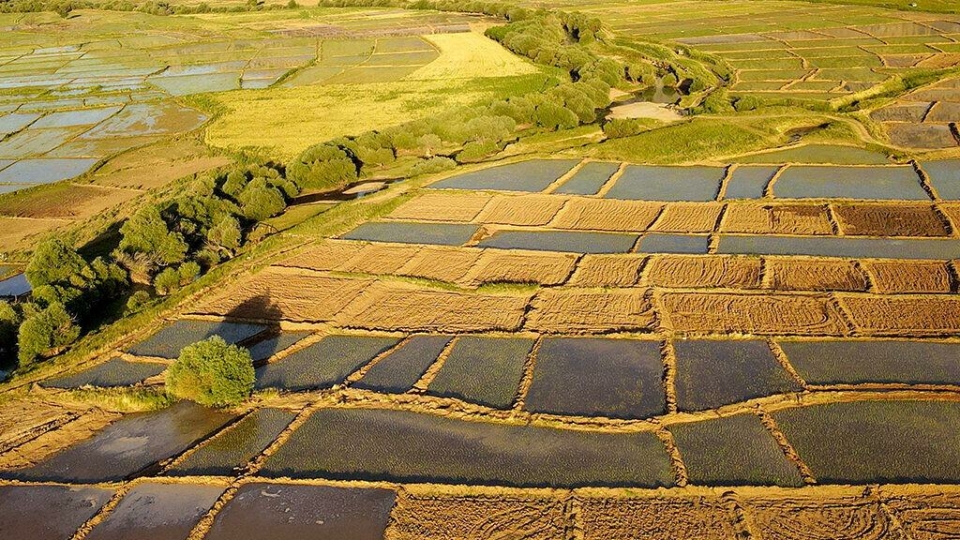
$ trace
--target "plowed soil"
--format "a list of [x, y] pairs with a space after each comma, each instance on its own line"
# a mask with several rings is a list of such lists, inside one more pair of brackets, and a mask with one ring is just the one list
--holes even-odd
[[390, 214], [389, 218], [422, 221], [439, 221], [468, 222], [473, 220], [492, 198], [492, 196], [477, 193], [463, 194], [454, 194], [429, 192], [402, 205]]
[[525, 226], [532, 226], [545, 225], [553, 218], [563, 205], [564, 200], [558, 197], [546, 195], [528, 195], [524, 196], [502, 196], [494, 198], [477, 218], [479, 222], [486, 223]]
[[657, 323], [652, 304], [644, 295], [644, 290], [629, 290], [547, 289], [542, 291], [534, 298], [526, 325], [527, 329], [551, 333], [600, 333], [631, 330], [635, 331], [650, 330]]
[[900, 521], [909, 537], [916, 540], [948, 540], [960, 537], [960, 498], [956, 494], [938, 493], [939, 494], [917, 495], [907, 497], [899, 496], [886, 501], [889, 508]]
[[573, 270], [577, 259], [577, 255], [569, 254], [513, 251], [509, 250], [486, 250], [479, 258], [476, 264], [464, 278], [464, 281], [474, 286], [486, 283], [536, 283], [546, 285], [554, 285], [564, 282]]
[[339, 271], [357, 273], [362, 273], [379, 275], [384, 274], [393, 274], [419, 253], [420, 247], [413, 245], [390, 245], [372, 244], [365, 247], [358, 253], [335, 269]]
[[329, 271], [341, 265], [362, 250], [364, 245], [360, 243], [326, 240], [300, 253], [276, 263], [277, 266], [286, 266], [308, 268], [320, 271]]
[[599, 254], [597, 255], [587, 255], [582, 258], [575, 272], [568, 283], [573, 286], [584, 287], [628, 287], [634, 285], [638, 281], [640, 273], [648, 258], [642, 256], [624, 255], [613, 255]]
[[891, 335], [920, 336], [953, 334], [960, 331], [960, 299], [932, 296], [907, 298], [899, 297], [883, 297], [843, 296], [841, 300], [851, 315], [854, 325], [863, 333], [873, 335]]
[[645, 283], [652, 286], [678, 288], [741, 288], [748, 289], [761, 287], [761, 259], [757, 257], [733, 256], [660, 256], [652, 259], [644, 272], [643, 278]]
[[834, 498], [822, 498], [771, 500], [753, 500], [744, 503], [752, 526], [767, 540], [820, 540], [828, 538], [832, 540], [884, 540], [894, 537], [890, 521], [882, 511], [878, 502], [858, 497]]
[[834, 233], [826, 207], [814, 205], [762, 203], [738, 203], [729, 204], [720, 228], [722, 232], [735, 233], [784, 234], [826, 235]]
[[656, 231], [673, 232], [689, 232], [693, 233], [704, 232], [712, 232], [715, 228], [723, 206], [719, 203], [670, 203], [665, 206], [661, 216], [656, 221], [651, 229]]
[[773, 257], [766, 259], [766, 275], [768, 280], [768, 288], [777, 290], [796, 291], [866, 291], [868, 284], [867, 277], [854, 261], [844, 260], [784, 258]]
[[638, 201], [579, 199], [571, 199], [556, 218], [553, 224], [556, 228], [579, 230], [591, 230], [615, 232], [646, 231], [660, 213], [661, 205], [654, 203]]
[[464, 277], [477, 261], [483, 252], [479, 249], [438, 246], [424, 246], [417, 254], [395, 273], [401, 275], [450, 282], [454, 282]]
[[875, 292], [886, 294], [894, 293], [947, 293], [951, 291], [952, 281], [951, 273], [946, 263], [937, 261], [915, 261], [911, 260], [897, 261], [877, 261], [864, 261], [863, 266], [871, 276]]
[[933, 206], [895, 206], [887, 204], [852, 204], [834, 206], [834, 211], [840, 224], [840, 229], [844, 234], [853, 235], [882, 236], [947, 236], [949, 231]]
[[839, 336], [848, 332], [839, 311], [828, 297], [775, 294], [761, 295], [711, 294], [699, 293], [665, 293], [660, 300], [666, 321], [675, 331], [697, 333], [750, 333], [759, 335], [782, 334]]
[[552, 540], [563, 536], [565, 529], [564, 503], [557, 499], [508, 496], [427, 496], [407, 495], [399, 498], [392, 514], [393, 524], [387, 531], [385, 540], [487, 540], [493, 538], [521, 538], [531, 540]]
[[698, 539], [707, 540], [733, 540], [738, 537], [734, 525], [736, 518], [717, 498], [702, 496], [691, 497], [658, 496], [646, 498], [613, 499], [584, 497], [580, 501], [584, 540], [601, 540], [635, 538], [654, 540]]

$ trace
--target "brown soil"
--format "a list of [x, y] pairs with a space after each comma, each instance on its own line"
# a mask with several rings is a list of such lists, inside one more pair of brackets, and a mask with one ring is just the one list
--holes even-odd
[[867, 277], [854, 261], [844, 260], [788, 258], [771, 257], [766, 259], [766, 266], [767, 288], [778, 290], [807, 291], [866, 291], [868, 287]]
[[495, 538], [509, 539], [550, 540], [563, 537], [565, 528], [564, 508], [562, 500], [542, 498], [528, 498], [520, 496], [421, 496], [407, 495], [399, 498], [392, 514], [393, 525], [386, 532], [385, 540], [483, 540]]
[[5, 402], [0, 409], [0, 453], [58, 427], [73, 420], [84, 411], [66, 409], [50, 403], [24, 399]]
[[366, 246], [358, 253], [335, 270], [347, 272], [373, 274], [380, 275], [394, 273], [412, 259], [419, 251], [421, 247], [414, 245], [396, 245], [372, 244]]
[[694, 333], [742, 333], [764, 335], [774, 335], [779, 334], [837, 336], [848, 334], [848, 330], [837, 307], [825, 296], [788, 295], [784, 294], [744, 295], [720, 293], [664, 293], [660, 300], [662, 307], [661, 313], [675, 331]]
[[473, 286], [488, 283], [534, 283], [546, 285], [556, 285], [564, 282], [572, 272], [577, 259], [576, 255], [570, 254], [514, 251], [510, 250], [487, 250], [480, 257], [476, 265], [464, 276], [463, 281]]
[[42, 234], [71, 223], [71, 221], [51, 219], [39, 219], [0, 217], [0, 250], [11, 251], [20, 247], [28, 247], [36, 235]]
[[656, 323], [656, 318], [652, 304], [645, 296], [643, 290], [546, 289], [541, 291], [533, 300], [526, 324], [527, 329], [549, 333], [600, 333], [620, 331], [652, 330]]
[[954, 228], [960, 225], [960, 203], [952, 202], [954, 203], [940, 203], [939, 208], [954, 226]]
[[882, 297], [844, 296], [840, 299], [850, 314], [856, 327], [864, 334], [875, 335], [884, 335], [921, 336], [954, 334], [960, 331], [960, 299], [940, 296], [912, 297]]
[[747, 289], [761, 287], [761, 259], [756, 257], [711, 255], [695, 256], [676, 256], [666, 255], [655, 257], [651, 260], [643, 276], [644, 283], [653, 286], [673, 288], [742, 288]]
[[840, 229], [844, 234], [853, 235], [882, 236], [945, 236], [950, 233], [934, 207], [929, 205], [851, 204], [834, 206], [834, 211], [840, 225]]
[[695, 539], [710, 540], [731, 540], [738, 537], [733, 525], [735, 519], [719, 500], [711, 497], [662, 497], [619, 499], [593, 498], [581, 498], [581, 516], [584, 532], [583, 540], [605, 540], [617, 538], [641, 538], [651, 540]]
[[882, 261], [870, 261], [862, 263], [865, 269], [871, 276], [875, 291], [879, 293], [946, 293], [951, 291], [952, 280], [950, 271], [946, 263], [937, 261], [921, 261], [905, 260], [901, 261], [886, 260]]
[[197, 308], [196, 312], [231, 316], [240, 318], [277, 320], [282, 319], [301, 322], [313, 322], [329, 320], [374, 281], [367, 279], [346, 279], [323, 276], [305, 270], [270, 267], [228, 289], [225, 293]]
[[114, 413], [109, 413], [98, 409], [94, 409], [84, 413], [78, 418], [56, 429], [46, 432], [35, 438], [16, 447], [0, 456], [0, 468], [9, 469], [25, 467], [35, 464], [75, 443], [89, 438], [94, 434], [109, 424], [119, 419], [121, 415]]
[[830, 235], [833, 231], [826, 207], [817, 205], [788, 204], [747, 202], [749, 203], [729, 203], [720, 228], [722, 232], [733, 233], [787, 234]]
[[650, 229], [652, 230], [670, 232], [712, 232], [715, 228], [721, 211], [724, 206], [720, 203], [694, 203], [670, 203], [665, 206], [662, 214]]
[[895, 104], [873, 112], [870, 117], [876, 121], [885, 122], [921, 122], [930, 107], [930, 103], [926, 102], [905, 102]]
[[302, 252], [275, 264], [279, 266], [284, 266], [308, 268], [320, 271], [329, 271], [338, 267], [362, 250], [365, 245], [358, 243], [333, 240], [326, 240]]
[[139, 189], [150, 189], [161, 186], [185, 176], [196, 174], [229, 164], [232, 160], [223, 156], [210, 155], [210, 150], [200, 142], [192, 139], [171, 142], [164, 141], [122, 154], [99, 169], [94, 177], [94, 182], [99, 185]]
[[374, 285], [356, 302], [345, 310], [337, 319], [341, 326], [372, 329], [451, 332], [497, 330], [516, 330], [520, 325], [529, 296], [488, 295], [425, 289], [407, 283], [383, 282]]
[[81, 219], [89, 217], [127, 201], [139, 195], [138, 191], [87, 186], [65, 183], [58, 184], [52, 189], [28, 192], [7, 197], [0, 205], [0, 215], [16, 217], [72, 219]]
[[549, 195], [524, 195], [522, 196], [499, 196], [493, 199], [476, 220], [485, 223], [524, 226], [546, 225], [557, 213], [564, 204], [564, 199]]
[[822, 540], [828, 538], [832, 540], [877, 540], [894, 538], [891, 523], [881, 509], [878, 501], [856, 497], [836, 498], [816, 498], [805, 499], [757, 500], [743, 503], [753, 528], [759, 532], [764, 540]]
[[912, 540], [947, 540], [960, 538], [960, 498], [955, 493], [951, 495], [945, 494], [914, 495], [907, 497], [894, 497], [886, 501], [887, 506], [900, 521], [905, 531]]
[[577, 267], [576, 271], [568, 282], [570, 285], [582, 287], [627, 287], [635, 285], [639, 278], [640, 272], [646, 263], [647, 257], [635, 255], [612, 255], [600, 254], [598, 255], [587, 255], [583, 257]]
[[459, 194], [437, 193], [426, 193], [402, 205], [390, 214], [389, 218], [425, 221], [437, 221], [468, 222], [473, 220], [492, 198], [492, 196], [478, 193]]
[[660, 204], [641, 201], [600, 200], [592, 199], [578, 199], [571, 199], [557, 217], [553, 225], [563, 229], [609, 231], [613, 232], [638, 231], [646, 231], [657, 217], [661, 209]]
[[948, 123], [960, 121], [960, 103], [940, 102], [932, 109], [926, 119], [929, 122], [939, 122]]
[[450, 282], [454, 282], [464, 277], [477, 261], [483, 252], [479, 249], [443, 246], [424, 246], [416, 256], [411, 259], [408, 263], [398, 270], [397, 274], [414, 277]]
[[884, 123], [891, 141], [894, 145], [904, 148], [935, 149], [956, 147], [957, 143], [950, 130], [949, 126], [936, 124]]

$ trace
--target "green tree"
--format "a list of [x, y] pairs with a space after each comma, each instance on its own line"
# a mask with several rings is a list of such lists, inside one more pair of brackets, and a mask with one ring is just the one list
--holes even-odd
[[28, 317], [20, 326], [18, 334], [19, 349], [18, 356], [21, 367], [27, 365], [38, 358], [50, 356], [59, 353], [63, 348], [72, 343], [79, 337], [80, 330], [62, 304], [56, 302]]
[[302, 188], [329, 189], [342, 187], [358, 179], [358, 164], [352, 152], [342, 147], [331, 144], [320, 144], [307, 149], [290, 166], [288, 170], [288, 176]]
[[69, 286], [80, 288], [85, 287], [90, 279], [84, 275], [89, 273], [89, 267], [82, 257], [73, 249], [65, 244], [60, 239], [52, 238], [44, 241], [38, 245], [25, 270], [25, 274], [28, 281], [34, 288], [46, 285]]
[[245, 218], [254, 221], [261, 221], [278, 214], [286, 208], [286, 202], [284, 196], [277, 188], [271, 186], [262, 178], [256, 178], [248, 184], [239, 197], [242, 212]]
[[162, 218], [159, 207], [155, 205], [149, 205], [139, 211], [121, 226], [120, 231], [122, 238], [119, 244], [119, 249], [124, 252], [132, 254], [143, 253], [150, 255], [162, 266], [166, 266], [178, 263], [185, 259], [188, 249], [188, 245], [181, 234], [170, 231], [167, 224]]
[[178, 398], [191, 400], [208, 407], [220, 407], [236, 405], [251, 396], [255, 379], [255, 374], [249, 350], [233, 345], [228, 345], [220, 336], [213, 336], [207, 339], [188, 346], [182, 350], [178, 359], [168, 370], [166, 378], [166, 386], [168, 393]]
[[13, 305], [5, 301], [0, 301], [0, 358], [6, 359], [13, 358], [17, 343], [17, 331], [21, 321], [21, 317]]

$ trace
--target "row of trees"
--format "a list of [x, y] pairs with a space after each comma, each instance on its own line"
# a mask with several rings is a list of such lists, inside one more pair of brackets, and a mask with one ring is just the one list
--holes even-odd
[[71, 11], [81, 9], [94, 9], [129, 12], [139, 12], [157, 15], [180, 15], [204, 13], [226, 13], [300, 8], [296, 0], [291, 0], [286, 4], [277, 4], [265, 5], [264, 0], [249, 0], [242, 4], [220, 5], [211, 5], [205, 2], [190, 5], [171, 3], [164, 0], [150, 0], [143, 2], [133, 2], [129, 0], [0, 0], [0, 13], [55, 12], [66, 18]]

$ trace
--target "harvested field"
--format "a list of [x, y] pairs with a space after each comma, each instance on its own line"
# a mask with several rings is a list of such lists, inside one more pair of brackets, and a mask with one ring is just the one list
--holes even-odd
[[207, 485], [186, 485], [146, 483], [135, 486], [110, 513], [105, 520], [94, 527], [86, 537], [92, 540], [121, 540], [129, 538], [131, 534], [143, 536], [152, 540], [179, 540], [187, 537], [192, 529], [213, 505], [224, 490], [223, 486]]
[[910, 298], [882, 296], [845, 296], [840, 299], [851, 317], [853, 323], [860, 332], [869, 335], [887, 335], [920, 336], [952, 335], [960, 330], [960, 303], [957, 299], [932, 296]]
[[814, 495], [807, 498], [769, 499], [751, 499], [744, 503], [750, 524], [767, 540], [804, 540], [826, 538], [837, 540], [880, 540], [895, 537], [893, 526], [878, 502], [864, 497], [818, 497]]
[[428, 389], [430, 394], [446, 397], [451, 397], [495, 408], [504, 409], [510, 408], [517, 394], [527, 357], [534, 344], [535, 339], [525, 338], [501, 338], [477, 336], [464, 336], [458, 338], [452, 350]]
[[88, 386], [104, 388], [130, 386], [134, 385], [144, 380], [162, 373], [168, 366], [164, 363], [142, 362], [129, 362], [118, 358], [114, 358], [93, 368], [81, 372], [77, 374], [49, 379], [41, 382], [41, 386], [56, 388], [78, 388]]
[[112, 490], [90, 487], [76, 487], [53, 485], [0, 486], [0, 531], [12, 538], [27, 538], [39, 540], [57, 540], [71, 537], [76, 529], [98, 512], [109, 500], [112, 495]]
[[670, 167], [628, 166], [612, 188], [604, 197], [612, 199], [629, 199], [659, 201], [712, 201], [716, 199], [720, 188], [720, 183], [725, 175], [725, 169], [713, 167]]
[[957, 428], [960, 417], [960, 404], [953, 402], [921, 401], [867, 401], [861, 402], [825, 404], [774, 412], [774, 417], [781, 430], [820, 482], [864, 484], [871, 483], [956, 483], [960, 474], [960, 433]]
[[485, 250], [470, 271], [463, 277], [463, 281], [473, 286], [489, 283], [530, 283], [546, 285], [555, 285], [564, 283], [573, 271], [578, 257], [570, 254], [493, 250]]
[[280, 360], [257, 369], [256, 389], [275, 388], [287, 391], [301, 391], [326, 387], [342, 383], [345, 378], [378, 355], [394, 346], [399, 342], [398, 338], [357, 336], [327, 336], [320, 341], [286, 356]]
[[438, 192], [428, 192], [405, 203], [392, 212], [389, 217], [395, 219], [426, 221], [468, 222], [473, 221], [494, 196], [479, 193], [453, 194]]
[[839, 336], [847, 334], [848, 330], [838, 309], [826, 296], [808, 296], [777, 294], [758, 295], [714, 293], [665, 293], [660, 297], [661, 314], [665, 315], [665, 324], [680, 332], [695, 333], [740, 333], [762, 335], [782, 334]]
[[544, 225], [550, 222], [564, 204], [564, 199], [548, 195], [528, 195], [524, 196], [499, 196], [494, 198], [480, 214], [476, 219], [481, 223], [513, 225], [520, 226], [531, 226]]
[[277, 538], [302, 538], [368, 540], [379, 540], [383, 537], [396, 496], [392, 490], [284, 484], [253, 483], [244, 485], [217, 515], [206, 538], [210, 540], [230, 540], [241, 538], [252, 540], [269, 540]]
[[393, 522], [387, 532], [385, 540], [420, 540], [426, 538], [433, 540], [482, 540], [490, 538], [522, 538], [530, 540], [552, 540], [563, 535], [566, 527], [563, 501], [559, 499], [501, 495], [491, 496], [415, 495], [407, 494], [400, 497], [392, 514]]
[[480, 258], [484, 251], [476, 249], [441, 246], [423, 246], [414, 257], [395, 272], [399, 275], [450, 282], [455, 282], [465, 277], [468, 272]]
[[640, 273], [646, 264], [647, 258], [643, 256], [626, 255], [590, 254], [581, 258], [576, 270], [567, 284], [578, 287], [629, 287], [635, 285], [639, 279]]
[[572, 176], [556, 189], [553, 193], [561, 194], [584, 195], [595, 195], [620, 167], [620, 163], [606, 162], [589, 162], [582, 167]]
[[435, 361], [454, 336], [448, 335], [420, 335], [413, 337], [408, 341], [379, 361], [366, 372], [361, 380], [351, 385], [357, 388], [392, 393], [401, 393], [409, 391]]
[[276, 263], [277, 266], [282, 266], [306, 268], [319, 271], [331, 271], [343, 264], [364, 249], [365, 244], [354, 242], [345, 242], [333, 240], [325, 240], [293, 256]]
[[955, 494], [947, 493], [937, 493], [935, 494], [925, 494], [899, 495], [885, 500], [886, 505], [901, 523], [906, 533], [916, 540], [948, 540], [960, 534], [960, 505]]
[[637, 331], [652, 330], [656, 323], [656, 317], [653, 306], [643, 290], [546, 289], [539, 292], [533, 300], [527, 318], [526, 329], [547, 333], [572, 333], [593, 334], [623, 331]]
[[778, 342], [790, 363], [807, 383], [822, 385], [880, 383], [905, 384], [939, 384], [960, 385], [960, 361], [958, 344], [923, 341], [902, 341], [898, 340], [868, 341], [852, 340], [818, 341], [784, 341]]
[[345, 326], [370, 329], [445, 332], [460, 332], [498, 330], [508, 331], [518, 329], [529, 297], [470, 293], [423, 289], [400, 283], [380, 283], [370, 288], [361, 300], [345, 310], [337, 319]]
[[920, 184], [919, 179], [912, 167], [866, 167], [790, 166], [781, 173], [773, 187], [774, 195], [781, 198], [832, 198], [898, 200], [930, 200]]
[[575, 198], [570, 200], [553, 222], [552, 226], [562, 229], [616, 232], [641, 232], [647, 230], [654, 222], [660, 213], [662, 205], [641, 201], [622, 201]]
[[766, 429], [757, 416], [750, 414], [739, 414], [694, 423], [680, 424], [669, 428], [675, 440], [687, 469], [691, 483], [706, 485], [772, 485], [798, 487], [804, 483], [796, 466], [788, 460], [772, 435]]
[[661, 358], [659, 342], [621, 339], [563, 338], [546, 338], [539, 350], [534, 368], [533, 381], [525, 400], [525, 408], [529, 411], [582, 416], [598, 416], [618, 418], [644, 418], [666, 413], [666, 399], [661, 379], [664, 368]]
[[651, 286], [673, 288], [740, 288], [744, 289], [761, 288], [761, 260], [755, 257], [702, 255], [688, 256], [677, 256], [665, 255], [652, 258], [643, 274], [643, 283]]
[[867, 276], [856, 262], [848, 260], [831, 260], [776, 257], [765, 258], [766, 265], [765, 270], [767, 288], [785, 291], [848, 291], [853, 292], [866, 291], [868, 286]]
[[576, 253], [626, 253], [632, 249], [637, 240], [637, 236], [624, 234], [585, 232], [541, 231], [502, 231], [496, 233], [480, 242], [478, 246], [503, 249], [547, 251], [569, 252]]
[[637, 251], [641, 253], [698, 254], [706, 254], [708, 250], [708, 244], [709, 240], [706, 235], [694, 235], [659, 233], [647, 233], [641, 239]]
[[801, 391], [801, 387], [779, 363], [765, 341], [755, 340], [742, 341], [684, 340], [674, 342], [676, 361], [676, 395], [678, 408], [682, 411], [692, 411], [714, 409], [726, 405], [775, 394]]
[[68, 183], [60, 183], [46, 190], [22, 192], [5, 198], [0, 204], [0, 215], [19, 217], [45, 219], [74, 219], [90, 217], [114, 207], [139, 195], [136, 191], [79, 185]]
[[[253, 276], [236, 284], [219, 297], [202, 304], [195, 310], [200, 313], [210, 313], [255, 319], [281, 319], [304, 322], [328, 320], [339, 312], [374, 281], [367, 279], [350, 279], [329, 277], [295, 269], [267, 268]], [[324, 298], [323, 302], [316, 302], [317, 298]]]
[[934, 207], [929, 205], [918, 206], [871, 204], [854, 204], [852, 205], [835, 205], [833, 209], [840, 225], [841, 233], [848, 235], [883, 236], [920, 236], [925, 237], [948, 236], [950, 231]]
[[871, 282], [875, 291], [882, 294], [913, 293], [949, 293], [953, 288], [953, 278], [946, 262], [930, 261], [913, 261], [909, 260], [897, 261], [876, 260], [862, 262], [863, 268], [871, 275]]
[[719, 228], [720, 232], [733, 233], [781, 234], [826, 235], [833, 234], [833, 227], [826, 207], [818, 205], [808, 205], [773, 203], [738, 203], [729, 204]]
[[712, 232], [716, 227], [723, 205], [719, 203], [671, 203], [664, 206], [663, 212], [653, 225], [650, 230], [665, 232], [684, 232], [688, 233], [707, 232]]
[[372, 244], [363, 247], [358, 253], [335, 268], [337, 271], [378, 275], [385, 274], [393, 274], [418, 254], [420, 247], [410, 245], [392, 245]]
[[0, 245], [4, 246], [4, 250], [12, 250], [18, 247], [28, 247], [43, 234], [63, 226], [69, 222], [64, 220], [56, 219], [27, 219], [4, 217], [0, 217]]
[[140, 356], [176, 359], [179, 355], [182, 348], [215, 335], [219, 336], [230, 344], [235, 344], [251, 338], [266, 330], [266, 326], [257, 324], [250, 324], [221, 321], [178, 320], [162, 329], [147, 339], [129, 348], [128, 353]]
[[361, 240], [375, 242], [384, 242], [418, 244], [451, 245], [463, 245], [472, 238], [479, 228], [475, 225], [461, 224], [402, 222], [369, 222], [361, 225], [341, 237], [347, 240]]
[[460, 175], [431, 184], [429, 188], [438, 189], [498, 190], [502, 191], [541, 192], [575, 166], [580, 160], [565, 160], [531, 160], [488, 168]]
[[16, 470], [0, 471], [0, 477], [23, 480], [92, 483], [123, 480], [143, 473], [149, 468], [160, 462], [182, 452], [232, 419], [230, 413], [206, 409], [190, 402], [181, 402], [160, 412], [130, 414], [101, 431], [92, 438], [74, 445], [54, 455], [34, 466]]
[[333, 478], [492, 485], [571, 487], [585, 485], [643, 486], [671, 486], [674, 482], [673, 473], [664, 447], [652, 432], [610, 433], [564, 430], [523, 425], [509, 425], [464, 421], [411, 412], [371, 409], [320, 409], [265, 463], [262, 475], [287, 477], [320, 476]]
[[614, 538], [641, 538], [651, 540], [674, 540], [684, 538], [696, 538], [702, 540], [731, 540], [738, 537], [734, 525], [736, 518], [719, 499], [712, 496], [663, 496], [616, 498], [580, 497], [580, 518], [583, 524], [584, 540], [606, 540]]

